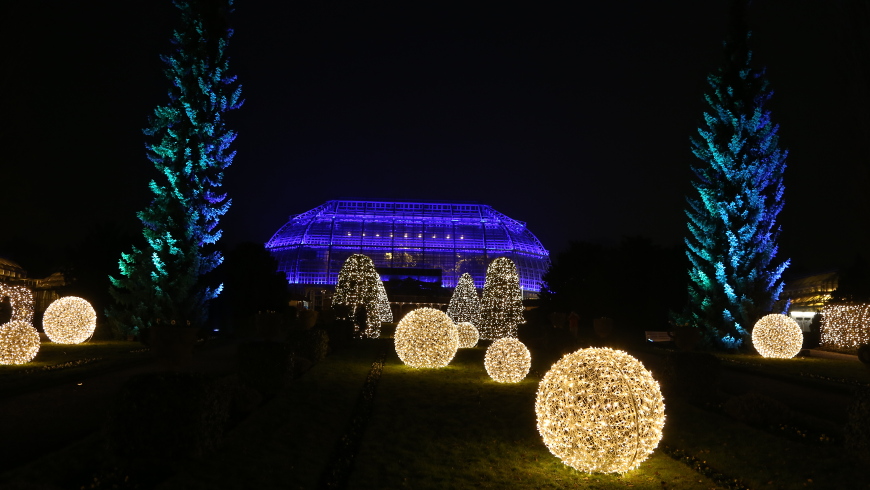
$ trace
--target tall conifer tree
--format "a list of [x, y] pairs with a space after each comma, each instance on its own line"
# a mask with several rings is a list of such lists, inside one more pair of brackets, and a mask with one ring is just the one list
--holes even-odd
[[480, 305], [479, 326], [480, 338], [494, 340], [506, 337], [516, 337], [518, 325], [525, 323], [523, 316], [522, 291], [516, 266], [513, 261], [505, 257], [499, 257], [492, 261], [487, 269], [486, 278]]
[[380, 303], [386, 300], [386, 293], [382, 298], [379, 292], [382, 284], [373, 262], [368, 256], [361, 254], [353, 254], [347, 258], [339, 273], [335, 291], [332, 300], [332, 304], [336, 309], [339, 317], [352, 319], [357, 333], [363, 337], [376, 338], [380, 336], [381, 314]]
[[222, 255], [213, 247], [222, 234], [217, 224], [232, 202], [222, 190], [224, 170], [231, 165], [235, 152], [228, 149], [237, 133], [227, 128], [224, 113], [242, 106], [241, 88], [228, 70], [227, 46], [233, 32], [228, 25], [226, 16], [232, 11], [233, 0], [174, 0], [181, 15], [181, 26], [173, 33], [171, 54], [160, 57], [166, 66], [164, 72], [169, 82], [168, 102], [156, 108], [145, 131], [147, 155], [158, 171], [158, 176], [148, 184], [153, 194], [151, 205], [137, 214], [143, 225], [144, 244], [121, 256], [119, 278], [112, 277], [110, 290], [118, 305], [111, 313], [127, 328], [150, 327], [156, 320], [201, 326], [207, 320], [207, 303], [221, 292], [222, 285], [210, 286], [205, 276], [222, 262]]
[[790, 261], [774, 264], [780, 228], [775, 221], [784, 204], [783, 173], [786, 167], [787, 152], [778, 148], [778, 126], [772, 123], [768, 103], [772, 94], [763, 70], [751, 68], [750, 34], [745, 25], [746, 2], [736, 0], [729, 36], [725, 43], [725, 64], [707, 79], [711, 90], [705, 96], [708, 107], [697, 137], [692, 139], [693, 153], [701, 162], [693, 167], [696, 195], [686, 199], [689, 234], [685, 241], [691, 266], [689, 272], [689, 322], [703, 330], [710, 342], [730, 347], [739, 346], [760, 316], [771, 311], [783, 288], [781, 276]]
[[448, 306], [447, 313], [455, 323], [468, 322], [477, 325], [479, 321], [480, 309], [480, 300], [472, 276], [468, 273], [463, 273], [458, 281]]

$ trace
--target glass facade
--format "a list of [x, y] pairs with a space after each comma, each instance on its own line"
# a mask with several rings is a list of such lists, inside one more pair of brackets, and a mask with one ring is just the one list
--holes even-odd
[[357, 252], [369, 256], [385, 280], [404, 269], [412, 276], [425, 281], [437, 280], [438, 273], [426, 275], [425, 271], [440, 271], [441, 286], [452, 289], [461, 275], [467, 271], [473, 278], [477, 287], [482, 289], [489, 262], [498, 257], [508, 257], [517, 264], [522, 290], [531, 293], [539, 293], [541, 278], [549, 266], [549, 253], [526, 227], [525, 223], [514, 220], [486, 205], [473, 203], [351, 201], [337, 200], [293, 217], [267, 242], [266, 247], [279, 263], [279, 271], [284, 272], [290, 284], [320, 285], [335, 285], [339, 271], [348, 256]]

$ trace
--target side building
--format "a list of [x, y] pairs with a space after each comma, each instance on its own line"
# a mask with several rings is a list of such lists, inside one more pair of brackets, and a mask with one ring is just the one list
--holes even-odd
[[542, 277], [549, 267], [549, 253], [527, 228], [525, 223], [513, 219], [486, 205], [477, 203], [333, 200], [306, 212], [294, 216], [266, 243], [266, 247], [276, 259], [289, 284], [301, 286], [334, 286], [343, 263], [352, 254], [358, 253], [370, 256], [384, 281], [409, 278], [445, 288], [453, 288], [462, 274], [467, 272], [473, 277], [476, 287], [483, 288], [488, 264], [497, 257], [507, 257], [516, 262], [524, 297], [536, 297], [540, 290]]

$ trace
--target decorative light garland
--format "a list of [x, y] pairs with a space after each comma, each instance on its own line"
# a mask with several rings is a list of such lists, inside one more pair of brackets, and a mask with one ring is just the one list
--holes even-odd
[[821, 344], [843, 348], [852, 348], [870, 342], [870, 304], [862, 303], [838, 304], [827, 305], [823, 308], [820, 328], [821, 338]]
[[373, 262], [368, 256], [361, 254], [354, 254], [347, 258], [339, 273], [338, 280], [332, 302], [334, 306], [347, 306], [348, 317], [356, 321], [356, 310], [363, 305], [366, 309], [366, 325], [355, 325], [355, 329], [364, 337], [375, 338], [379, 337], [381, 320], [379, 302], [379, 287], [380, 279]]
[[0, 301], [4, 297], [9, 297], [12, 309], [12, 315], [9, 321], [12, 322], [17, 321], [21, 321], [32, 325], [34, 313], [34, 300], [32, 291], [24, 286], [11, 285], [0, 283]]
[[516, 383], [522, 381], [527, 375], [531, 367], [531, 355], [526, 346], [516, 338], [506, 337], [494, 341], [486, 351], [484, 365], [489, 376], [494, 380], [501, 383]]
[[378, 310], [380, 318], [380, 322], [391, 323], [393, 320], [393, 316], [388, 297], [382, 280], [378, 276]]
[[505, 257], [499, 257], [492, 261], [487, 270], [486, 279], [483, 291], [478, 328], [482, 339], [497, 339], [505, 337], [516, 337], [518, 325], [526, 322], [523, 317], [522, 291], [520, 287], [517, 269], [513, 261]]
[[11, 364], [24, 364], [33, 360], [37, 354], [40, 347], [40, 337], [38, 331], [29, 323], [22, 321], [11, 321], [0, 326], [0, 364], [8, 365]]
[[78, 297], [66, 296], [52, 302], [46, 310], [43, 317], [43, 330], [52, 342], [63, 344], [78, 344], [90, 339], [94, 332], [96, 325], [96, 312], [87, 300]]
[[479, 333], [475, 326], [468, 322], [461, 322], [456, 324], [459, 337], [459, 348], [471, 348], [477, 345], [479, 338]]
[[583, 472], [623, 473], [635, 468], [647, 459], [660, 442], [665, 419], [663, 397], [658, 383], [640, 361], [622, 351], [605, 348], [586, 348], [566, 355], [556, 362], [544, 376], [538, 387], [535, 406], [538, 430], [549, 450], [567, 465]]
[[460, 276], [449, 303], [447, 311], [448, 316], [456, 323], [467, 322], [475, 325], [479, 321], [480, 309], [480, 301], [472, 276], [468, 273], [464, 273]]
[[398, 323], [394, 336], [396, 352], [404, 364], [417, 368], [437, 368], [447, 366], [455, 355], [459, 347], [459, 333], [451, 319], [442, 311], [432, 308], [418, 308], [410, 312]]
[[791, 317], [781, 314], [770, 314], [761, 318], [755, 325], [752, 332], [752, 343], [756, 350], [765, 358], [792, 358], [800, 352], [803, 342], [803, 333], [798, 323]]

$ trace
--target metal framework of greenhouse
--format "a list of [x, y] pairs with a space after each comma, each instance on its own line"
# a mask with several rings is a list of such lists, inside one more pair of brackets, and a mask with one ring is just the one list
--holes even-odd
[[335, 200], [293, 217], [267, 242], [266, 247], [279, 263], [278, 270], [286, 275], [288, 283], [303, 285], [334, 285], [343, 263], [351, 254], [360, 253], [369, 256], [384, 277], [407, 271], [409, 275], [428, 282], [440, 282], [442, 287], [453, 288], [463, 273], [469, 272], [480, 289], [483, 285], [488, 264], [497, 257], [508, 257], [516, 263], [522, 288], [527, 295], [539, 292], [541, 279], [549, 266], [549, 253], [527, 228], [525, 223], [513, 219], [484, 204], [447, 202], [404, 202]]

